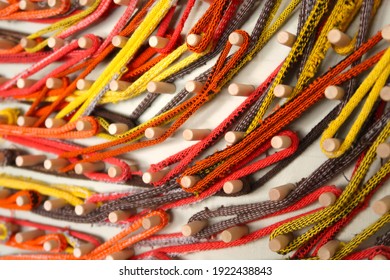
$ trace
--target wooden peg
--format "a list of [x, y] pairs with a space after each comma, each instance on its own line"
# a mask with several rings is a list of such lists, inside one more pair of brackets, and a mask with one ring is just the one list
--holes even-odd
[[161, 127], [150, 127], [145, 130], [145, 137], [149, 139], [155, 139], [161, 137], [167, 130], [167, 128]]
[[26, 116], [19, 116], [16, 122], [18, 126], [24, 127], [28, 127], [33, 126], [38, 119], [38, 118]]
[[46, 79], [46, 87], [50, 89], [58, 89], [62, 87], [63, 86], [63, 82], [62, 80], [57, 78], [51, 78], [53, 77]]
[[345, 94], [345, 92], [343, 88], [338, 86], [331, 85], [326, 88], [324, 94], [327, 99], [332, 100], [342, 100]]
[[9, 79], [4, 77], [1, 77], [0, 75], [0, 85], [5, 83], [9, 81]]
[[230, 131], [226, 133], [224, 137], [225, 141], [229, 144], [234, 144], [240, 141], [244, 138], [245, 134], [245, 132], [234, 131]]
[[78, 120], [76, 123], [76, 130], [79, 131], [87, 131], [92, 129], [92, 126], [90, 122], [83, 120]]
[[331, 29], [327, 35], [328, 41], [333, 45], [337, 47], [344, 47], [348, 46], [351, 41], [351, 39], [348, 35], [337, 29]]
[[119, 48], [123, 48], [127, 43], [129, 39], [128, 38], [124, 36], [117, 35], [113, 37], [111, 42], [113, 46]]
[[48, 6], [52, 8], [56, 8], [60, 7], [62, 3], [61, 2], [60, 0], [47, 0]]
[[202, 36], [195, 34], [189, 34], [186, 39], [187, 44], [193, 47], [194, 47], [198, 46], [202, 39]]
[[291, 137], [283, 135], [277, 135], [279, 136], [274, 136], [271, 140], [271, 146], [275, 149], [285, 149], [290, 147], [292, 143]]
[[175, 93], [176, 89], [176, 87], [174, 84], [162, 82], [154, 81], [150, 81], [147, 86], [147, 90], [152, 93], [168, 94]]
[[30, 87], [36, 83], [38, 81], [31, 79], [25, 79], [19, 78], [21, 79], [18, 79], [16, 84], [18, 88], [22, 89]]
[[123, 133], [129, 130], [129, 128], [127, 124], [123, 123], [111, 123], [108, 128], [108, 132], [112, 135], [118, 135]]
[[201, 220], [199, 221], [193, 221], [187, 224], [182, 227], [182, 234], [187, 237], [190, 236], [192, 236], [196, 234], [206, 227], [208, 225], [208, 221], [206, 220]]
[[3, 9], [9, 6], [9, 4], [4, 2], [0, 1], [0, 9]]
[[131, 171], [134, 172], [139, 171], [139, 166], [138, 162], [134, 161], [136, 160], [127, 159], [125, 160], [124, 160], [128, 166], [129, 166]]
[[46, 159], [43, 163], [44, 168], [47, 170], [57, 170], [62, 168], [65, 167], [71, 163], [66, 159], [64, 158], [58, 158], [56, 159]]
[[117, 210], [110, 213], [109, 214], [108, 218], [111, 223], [116, 223], [127, 219], [131, 216], [134, 215], [135, 210], [129, 210], [125, 211], [121, 210]]
[[45, 121], [45, 127], [49, 129], [53, 128], [57, 128], [62, 126], [66, 124], [66, 121], [62, 119], [51, 118], [47, 118]]
[[8, 124], [8, 117], [4, 115], [0, 115], [0, 124]]
[[200, 93], [202, 91], [204, 84], [200, 82], [193, 80], [189, 81], [187, 81], [185, 85], [185, 90], [191, 93]]
[[223, 191], [227, 194], [233, 194], [241, 191], [243, 187], [243, 182], [240, 180], [232, 180], [224, 183], [223, 187]]
[[185, 129], [182, 135], [184, 140], [189, 141], [194, 141], [201, 140], [207, 137], [211, 132], [211, 130], [207, 129]]
[[28, 48], [34, 48], [37, 44], [37, 42], [35, 40], [24, 37], [25, 38], [21, 38], [20, 43], [21, 47], [25, 49]]
[[74, 248], [73, 253], [74, 257], [79, 258], [91, 252], [95, 249], [95, 245], [91, 243], [83, 243], [85, 244], [80, 244], [78, 247]]
[[237, 83], [233, 83], [229, 85], [228, 90], [229, 94], [233, 96], [249, 96], [255, 89], [256, 88], [252, 85], [242, 84]]
[[388, 260], [387, 257], [381, 254], [379, 254], [375, 256], [371, 259], [374, 260]]
[[221, 240], [226, 243], [232, 242], [241, 238], [249, 233], [249, 228], [245, 225], [243, 226], [236, 226], [223, 231], [221, 234]]
[[294, 44], [296, 40], [296, 35], [293, 34], [289, 32], [285, 31], [282, 31], [277, 34], [277, 40], [279, 44], [286, 46], [291, 48]]
[[49, 252], [53, 250], [57, 250], [60, 246], [60, 242], [59, 244], [58, 240], [52, 239], [53, 240], [49, 240], [45, 242], [44, 241], [43, 247], [44, 251]]
[[337, 197], [334, 193], [330, 192], [326, 192], [322, 194], [321, 194], [318, 199], [320, 205], [324, 207], [327, 207], [332, 205], [336, 202], [337, 198]]
[[14, 233], [20, 230], [20, 227], [16, 224], [11, 223], [7, 222], [1, 222], [0, 224], [1, 224], [7, 229], [5, 230], [4, 231], [2, 227], [0, 227], [0, 236], [3, 235], [7, 234], [8, 231], [8, 234], [13, 233]]
[[236, 32], [232, 32], [229, 36], [228, 39], [230, 43], [231, 44], [237, 46], [241, 46], [244, 42], [244, 38], [240, 33]]
[[340, 241], [336, 240], [331, 240], [322, 246], [318, 251], [317, 256], [322, 260], [328, 260], [332, 258], [337, 251], [340, 246]]
[[388, 195], [373, 203], [372, 208], [375, 213], [379, 215], [383, 215], [390, 211], [390, 195]]
[[47, 159], [46, 155], [20, 155], [22, 156], [17, 156], [15, 160], [15, 164], [20, 167], [34, 166], [42, 163]]
[[5, 199], [9, 197], [11, 195], [11, 191], [8, 189], [0, 189], [0, 199]]
[[92, 6], [95, 2], [95, 0], [79, 0], [79, 5], [84, 7], [87, 6]]
[[104, 259], [109, 260], [126, 260], [130, 258], [135, 254], [134, 249], [130, 248], [131, 249], [122, 250], [111, 254], [105, 257], [107, 258]]
[[390, 101], [390, 86], [386, 86], [382, 88], [380, 92], [380, 97], [383, 101], [388, 102]]
[[86, 202], [86, 203], [80, 205], [76, 205], [75, 207], [75, 211], [76, 215], [81, 216], [86, 215], [88, 214], [96, 209], [97, 209], [97, 204], [93, 203]]
[[387, 25], [382, 29], [381, 34], [383, 39], [389, 42], [390, 42], [390, 25]]
[[390, 143], [382, 143], [377, 146], [376, 152], [378, 156], [379, 157], [383, 159], [389, 158], [390, 156]]
[[56, 199], [46, 200], [43, 205], [43, 207], [46, 211], [50, 212], [51, 211], [65, 207], [68, 203], [65, 199], [59, 198]]
[[65, 41], [61, 38], [57, 37], [50, 37], [47, 42], [48, 46], [49, 47], [53, 49], [57, 49], [63, 47], [65, 45]]
[[276, 252], [277, 252], [287, 247], [288, 244], [292, 241], [293, 241], [294, 237], [291, 233], [287, 233], [289, 234], [284, 234], [276, 236], [275, 238], [269, 241], [269, 247], [271, 251]]
[[77, 163], [74, 168], [75, 173], [80, 175], [81, 174], [101, 171], [105, 169], [105, 163], [103, 162], [84, 162], [80, 163]]
[[147, 230], [160, 224], [161, 223], [161, 219], [160, 216], [156, 215], [154, 216], [148, 217], [143, 219], [142, 222], [142, 227], [146, 230]]
[[269, 192], [269, 199], [273, 201], [279, 201], [284, 199], [295, 187], [295, 185], [291, 183], [283, 185], [271, 189]]
[[160, 170], [162, 171], [152, 172], [145, 172], [142, 177], [143, 182], [149, 184], [149, 183], [153, 183], [161, 180], [169, 171], [170, 170]]
[[20, 10], [27, 11], [31, 11], [40, 9], [39, 8], [39, 6], [34, 2], [33, 2], [26, 0], [22, 0], [19, 2], [19, 6]]
[[107, 173], [110, 178], [114, 178], [118, 177], [122, 175], [122, 168], [118, 166], [112, 166], [108, 168]]
[[92, 47], [93, 43], [92, 39], [91, 39], [87, 37], [82, 37], [78, 39], [78, 46], [83, 49], [87, 49]]
[[169, 43], [169, 39], [159, 36], [151, 36], [148, 42], [150, 47], [156, 48], [159, 49], [165, 48], [168, 44]]
[[90, 80], [83, 79], [79, 79], [76, 84], [77, 89], [82, 91], [84, 90], [88, 90], [92, 85], [94, 81]]
[[114, 80], [110, 82], [109, 86], [110, 90], [115, 92], [122, 91], [126, 90], [131, 84], [130, 82], [122, 81], [118, 80]]
[[333, 152], [337, 151], [340, 147], [342, 142], [341, 141], [340, 139], [334, 138], [327, 138], [329, 139], [325, 139], [322, 144], [323, 149], [328, 152]]
[[21, 243], [38, 238], [39, 237], [45, 235], [45, 231], [38, 229], [34, 230], [22, 232], [19, 232], [15, 234], [15, 241], [20, 244]]
[[18, 196], [17, 196], [16, 200], [16, 204], [20, 207], [31, 204], [31, 200], [29, 196], [27, 195], [20, 195]]
[[[0, 39], [0, 49], [10, 49], [16, 46], [17, 45], [13, 42], [9, 40], [5, 39]], [[1, 6], [0, 8], [1, 10]]]
[[198, 176], [183, 176], [180, 181], [181, 186], [185, 188], [190, 188], [194, 186], [201, 178]]
[[0, 152], [0, 165], [5, 165], [6, 159], [4, 152]]
[[274, 88], [274, 92], [273, 92], [276, 97], [281, 98], [288, 98], [291, 94], [292, 93], [294, 88], [290, 86], [286, 85], [279, 84]]
[[114, 0], [114, 3], [118, 5], [127, 6], [129, 5], [130, 1], [131, 0]]

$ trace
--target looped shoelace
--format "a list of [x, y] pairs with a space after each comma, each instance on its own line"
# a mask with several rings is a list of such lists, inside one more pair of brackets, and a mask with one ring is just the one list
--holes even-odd
[[19, 2], [14, 3], [9, 5], [5, 8], [1, 10], [1, 14], [0, 19], [3, 20], [16, 20], [23, 21], [28, 20], [30, 21], [36, 19], [44, 19], [54, 17], [66, 13], [70, 9], [71, 5], [71, 1], [67, 0], [60, 0], [60, 5], [53, 7], [48, 6], [46, 1], [37, 1], [33, 3], [38, 3], [47, 4], [43, 6], [45, 7], [35, 10], [29, 11], [24, 11], [19, 9]]
[[[53, 250], [52, 252], [60, 253], [61, 252], [70, 252], [73, 248], [74, 244], [78, 243], [81, 241], [88, 242], [98, 247], [101, 243], [101, 240], [93, 235], [84, 233], [79, 231], [72, 230], [68, 228], [59, 227], [37, 223], [30, 221], [7, 217], [0, 216], [0, 221], [5, 222], [0, 224], [1, 229], [5, 230], [4, 234], [5, 239], [0, 236], [1, 240], [6, 242], [6, 246], [10, 246], [25, 249], [43, 251], [42, 245], [46, 240], [57, 239], [61, 245], [61, 247]], [[7, 222], [19, 227], [26, 227], [38, 229], [46, 231], [51, 232], [51, 233], [44, 236], [31, 241], [24, 242], [20, 244], [15, 242], [14, 239], [9, 239], [13, 236], [13, 232], [5, 226]]]
[[225, 10], [226, 10], [229, 4], [229, 1], [223, 0], [216, 0], [212, 2], [207, 10], [200, 20], [192, 28], [189, 32], [189, 34], [196, 34], [202, 37], [200, 41], [196, 46], [192, 46], [187, 43], [188, 49], [193, 52], [200, 53], [204, 52], [209, 46], [214, 36], [214, 33], [218, 26]]
[[79, 108], [73, 116], [73, 120], [78, 119], [84, 112], [87, 107], [91, 104], [96, 104], [101, 97], [108, 91], [108, 84], [111, 80], [121, 76], [125, 70], [125, 66], [129, 60], [133, 57], [141, 45], [150, 34], [156, 27], [160, 21], [169, 10], [174, 1], [170, 0], [159, 0], [149, 12], [142, 23], [138, 27], [125, 45], [105, 69], [98, 79], [93, 84], [89, 90], [83, 95], [84, 97], [77, 99], [69, 104], [68, 106], [73, 109]]
[[[12, 142], [40, 150], [58, 155], [66, 151], [73, 150], [79, 148], [77, 145], [63, 142], [59, 142], [58, 140], [51, 140], [43, 138], [23, 137], [7, 136], [6, 139]], [[121, 175], [114, 178], [109, 177], [107, 173], [94, 172], [90, 172], [83, 174], [86, 177], [93, 180], [100, 181], [116, 183], [120, 183], [128, 181], [133, 182], [132, 177], [133, 173], [130, 168], [128, 164], [121, 160], [116, 158], [106, 158], [104, 162], [121, 168]], [[70, 159], [70, 161], [75, 161], [74, 159]]]
[[[390, 74], [390, 49], [388, 49], [378, 63], [361, 84], [355, 93], [340, 112], [339, 116], [335, 120], [331, 122], [329, 126], [322, 135], [321, 140], [321, 147], [323, 152], [329, 157], [336, 157], [342, 154], [352, 145], [364, 122], [367, 118], [379, 97], [380, 90], [384, 87]], [[334, 152], [329, 152], [323, 149], [322, 145], [326, 139], [333, 137], [351, 114], [354, 109], [358, 106], [360, 102], [368, 92], [370, 91], [360, 113], [351, 127], [350, 131], [348, 132], [339, 149]]]
[[[135, 245], [136, 243], [141, 241], [153, 235], [157, 232], [163, 229], [168, 223], [168, 215], [164, 211], [156, 210], [152, 211], [133, 222], [130, 226], [102, 244], [96, 247], [94, 250], [78, 259], [91, 260], [96, 260], [103, 259], [109, 255], [120, 251]], [[51, 254], [52, 255], [44, 254], [34, 254], [32, 255], [26, 254], [24, 255], [20, 255], [20, 259], [59, 259], [77, 259], [71, 255]], [[161, 219], [159, 224], [141, 232], [130, 236], [129, 235], [135, 233], [140, 227], [141, 229], [143, 219], [152, 217], [153, 216], [157, 216]], [[19, 256], [6, 256], [4, 257], [0, 257], [0, 259], [14, 258]]]
[[[246, 136], [243, 140], [236, 144], [203, 160], [198, 161], [195, 165], [183, 172], [182, 176], [193, 175], [206, 168], [210, 167], [223, 160], [225, 162], [217, 167], [202, 180], [197, 182], [199, 190], [204, 189], [218, 178], [225, 176], [227, 171], [242, 158], [246, 157], [255, 147], [260, 145], [272, 136], [283, 127], [302, 114], [308, 108], [317, 102], [323, 97], [324, 83], [331, 81], [334, 84], [339, 84], [358, 74], [350, 69], [346, 74], [342, 74], [332, 80], [332, 76], [339, 72], [371, 48], [381, 40], [381, 36], [379, 33], [363, 45], [355, 52], [336, 66], [325, 75], [320, 78], [289, 103], [287, 103], [264, 121], [258, 128]], [[372, 58], [365, 61], [358, 67], [358, 71], [362, 72], [373, 63], [377, 62], [383, 53], [383, 51]], [[230, 157], [235, 153], [240, 150], [239, 156]]]
[[[4, 199], [0, 199], [0, 208], [10, 209], [15, 210], [22, 210], [29, 211], [37, 207], [41, 204], [42, 200], [42, 196], [37, 192], [32, 190], [21, 190]], [[25, 196], [29, 198], [29, 202], [21, 206], [20, 206], [16, 203], [16, 199], [20, 196]]]
[[[259, 42], [253, 50], [251, 50], [250, 55], [245, 55], [246, 62], [248, 62], [253, 56], [264, 44], [289, 16], [299, 2], [300, 1], [295, 1], [289, 5], [287, 9], [283, 12], [281, 16], [282, 20], [280, 20], [268, 31], [266, 33], [265, 37], [260, 39]], [[260, 35], [259, 33], [268, 25], [279, 5], [281, 1], [277, 1], [276, 5], [274, 5], [273, 0], [266, 2], [266, 4], [269, 4], [264, 7], [264, 13], [261, 14], [259, 21], [258, 28], [254, 30], [254, 35], [257, 39]], [[113, 141], [108, 144], [104, 144], [93, 147], [87, 148], [82, 151], [79, 151], [79, 153], [86, 153], [100, 149], [104, 149], [113, 145], [119, 144], [130, 140], [135, 140], [139, 138], [147, 127], [147, 126], [151, 126], [152, 123], [144, 123], [140, 128], [143, 126], [145, 127], [140, 131], [138, 127], [137, 130], [132, 130], [129, 132], [136, 132], [138, 133], [133, 133], [132, 137], [127, 137]], [[170, 113], [169, 109], [168, 109], [160, 118]], [[264, 28], [260, 28], [262, 22], [266, 22]], [[270, 14], [271, 15], [270, 19], [264, 18]], [[231, 75], [232, 71], [229, 71], [227, 76]], [[227, 82], [226, 77], [223, 83]], [[237, 67], [233, 68], [237, 71]], [[154, 123], [158, 125], [162, 123]], [[188, 103], [184, 103], [185, 106]], [[270, 12], [268, 11], [273, 10]]]
[[88, 189], [83, 187], [64, 185], [56, 184], [58, 185], [51, 185], [40, 182], [26, 178], [22, 177], [17, 177], [4, 174], [0, 174], [0, 184], [4, 187], [12, 189], [34, 191], [38, 193], [42, 196], [48, 196], [57, 198], [61, 198], [67, 201], [69, 204], [74, 206], [82, 204], [85, 198], [86, 199], [94, 193]]
[[339, 210], [347, 205], [353, 205], [351, 198], [354, 202], [359, 201], [372, 190], [373, 187], [384, 178], [389, 171], [390, 163], [383, 165], [379, 170], [366, 184], [364, 191], [360, 192], [360, 198], [358, 194], [353, 194], [359, 189], [359, 185], [364, 177], [367, 173], [370, 166], [375, 159], [376, 151], [376, 147], [381, 143], [385, 141], [390, 134], [390, 125], [388, 123], [371, 146], [364, 157], [355, 174], [343, 193], [333, 206], [331, 206], [316, 214], [311, 215], [295, 220], [280, 227], [273, 232], [270, 238], [272, 239], [278, 235], [304, 228], [311, 224], [319, 223], [309, 230], [292, 241], [287, 247], [280, 252], [282, 253], [286, 253], [296, 248], [310, 236], [324, 228], [325, 225], [330, 222], [330, 219], [336, 219], [337, 215], [336, 215]]
[[[231, 43], [228, 43], [215, 66], [214, 67], [215, 75], [211, 74], [207, 83], [201, 93], [181, 105], [180, 106], [182, 112], [166, 132], [160, 137], [156, 139], [132, 144], [122, 148], [89, 156], [87, 159], [83, 159], [82, 161], [93, 161], [99, 158], [105, 158], [108, 156], [115, 156], [119, 154], [159, 143], [166, 139], [170, 135], [174, 133], [190, 116], [213, 96], [218, 90], [218, 81], [222, 78], [224, 73], [228, 71], [235, 61], [240, 58], [245, 51], [248, 44], [248, 35], [242, 31], [236, 31], [241, 33], [244, 38], [244, 43], [236, 52], [233, 57], [228, 61], [226, 65], [223, 65], [231, 47]], [[168, 121], [177, 114], [178, 109], [166, 112], [172, 114], [172, 116], [166, 116], [165, 119], [161, 119], [154, 125], [159, 125]], [[125, 142], [126, 138], [110, 141], [109, 146], [113, 146]], [[75, 157], [70, 153], [65, 153], [60, 156], [63, 157]], [[61, 170], [64, 171], [69, 170], [74, 167], [71, 165]], [[145, 129], [141, 130], [138, 129], [138, 137], [142, 135], [142, 134]], [[131, 135], [133, 139], [134, 135]]]
[[235, 213], [236, 215], [240, 215], [239, 219], [234, 218], [224, 222], [223, 224], [218, 223], [205, 229], [196, 236], [199, 238], [204, 238], [209, 236], [217, 231], [223, 230], [227, 227], [236, 225], [238, 223], [259, 218], [284, 208], [296, 202], [299, 198], [308, 194], [316, 189], [339, 173], [363, 152], [375, 138], [388, 122], [390, 116], [390, 112], [386, 114], [373, 124], [355, 147], [339, 158], [330, 159], [323, 164], [304, 180], [295, 184], [298, 186], [283, 200], [279, 202], [272, 202], [270, 201], [259, 203], [250, 204], [244, 207], [235, 207], [237, 206], [224, 207], [215, 211], [202, 211], [199, 213], [194, 215], [189, 221], [209, 219], [209, 215], [215, 216], [226, 215], [230, 213]]
[[[281, 221], [254, 231], [235, 241], [227, 243], [221, 241], [217, 241], [194, 238], [195, 237], [183, 237], [181, 233], [175, 233], [163, 235], [155, 235], [137, 245], [142, 246], [160, 247], [159, 248], [148, 251], [134, 257], [136, 259], [142, 259], [150, 257], [160, 253], [177, 256], [199, 251], [215, 250], [240, 246], [255, 241], [268, 235], [276, 228], [285, 222], [286, 222], [292, 219], [288, 218]], [[331, 192], [338, 196], [340, 195], [340, 190], [332, 186], [327, 186], [317, 190], [317, 191], [303, 198], [292, 206], [281, 211], [276, 212], [272, 215], [266, 217], [277, 216], [302, 209], [307, 206], [316, 202], [322, 193]], [[320, 207], [309, 211], [308, 213], [310, 213], [316, 212], [323, 208]], [[307, 213], [297, 215], [302, 216]]]

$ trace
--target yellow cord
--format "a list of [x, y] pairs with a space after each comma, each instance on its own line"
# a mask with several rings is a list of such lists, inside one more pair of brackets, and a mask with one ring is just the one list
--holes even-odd
[[[96, 0], [93, 4], [83, 11], [72, 16], [66, 18], [28, 36], [27, 39], [35, 39], [44, 35], [48, 33], [55, 33], [52, 35], [56, 36], [60, 34], [64, 30], [77, 23], [95, 11], [100, 4], [101, 0]], [[32, 48], [26, 48], [26, 51], [32, 53], [37, 52], [41, 50], [47, 46], [48, 38], [38, 44]]]
[[328, 207], [320, 211], [297, 219], [286, 223], [276, 229], [271, 233], [270, 238], [272, 239], [279, 235], [288, 233], [319, 223], [295, 239], [284, 249], [279, 252], [283, 254], [287, 253], [297, 248], [308, 241], [322, 230], [331, 224], [338, 216], [346, 208], [351, 204], [361, 202], [368, 193], [390, 172], [390, 162], [387, 162], [365, 185], [360, 192], [358, 191], [361, 183], [376, 157], [376, 149], [379, 144], [384, 142], [390, 134], [390, 123], [388, 123], [374, 142], [369, 149], [366, 154], [355, 173], [352, 179], [334, 205]]
[[124, 67], [131, 59], [142, 44], [153, 31], [161, 20], [165, 15], [173, 4], [174, 0], [159, 0], [157, 3], [147, 15], [144, 20], [129, 39], [126, 44], [108, 65], [100, 76], [93, 84], [86, 94], [78, 97], [57, 114], [56, 118], [62, 118], [70, 112], [81, 106], [73, 116], [71, 121], [77, 120], [84, 112], [90, 104], [94, 102], [95, 99], [107, 92], [109, 83], [113, 78], [116, 79], [120, 77], [124, 72]]
[[[351, 146], [358, 134], [365, 121], [368, 117], [375, 103], [378, 99], [381, 90], [385, 85], [390, 74], [390, 47], [385, 53], [381, 59], [363, 82], [334, 121], [330, 123], [328, 127], [323, 133], [320, 141], [322, 150], [328, 157], [333, 158], [341, 156]], [[334, 152], [327, 152], [322, 147], [325, 140], [334, 136], [342, 125], [349, 117], [354, 110], [370, 89], [372, 89], [368, 96], [360, 113], [352, 126], [345, 139], [338, 150]]]
[[[324, 58], [327, 50], [330, 46], [327, 37], [328, 32], [333, 28], [341, 25], [345, 22], [349, 23], [351, 19], [350, 15], [357, 11], [361, 4], [362, 0], [353, 1], [339, 0], [336, 4], [334, 9], [329, 17], [318, 38], [298, 80], [296, 87], [291, 95], [290, 99], [300, 92], [305, 85], [313, 78], [319, 65]], [[274, 99], [273, 91], [277, 85], [281, 84], [286, 75], [288, 69], [293, 61], [295, 61], [297, 56], [302, 53], [302, 43], [307, 34], [311, 34], [313, 30], [318, 24], [328, 7], [328, 1], [323, 0], [317, 2], [304, 25], [297, 39], [277, 76], [270, 88], [260, 108], [246, 132], [249, 133], [255, 129], [261, 121], [269, 107]]]
[[29, 178], [23, 177], [17, 177], [5, 174], [0, 174], [0, 185], [9, 188], [20, 190], [33, 190], [45, 195], [58, 198], [61, 198], [65, 200], [70, 204], [74, 206], [79, 205], [84, 203], [84, 199], [88, 198], [95, 193], [83, 187], [64, 185], [49, 185], [45, 183], [33, 180]]

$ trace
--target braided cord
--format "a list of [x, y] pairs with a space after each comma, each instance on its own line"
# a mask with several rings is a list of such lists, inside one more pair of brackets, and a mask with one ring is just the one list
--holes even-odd
[[[354, 95], [353, 95], [349, 101], [341, 111], [337, 118], [330, 123], [327, 129], [323, 132], [320, 143], [322, 151], [329, 157], [337, 157], [341, 155], [350, 147], [357, 136], [364, 122], [367, 118], [378, 98], [381, 90], [385, 84], [390, 74], [390, 48], [387, 50], [382, 58], [361, 84]], [[358, 117], [352, 126], [345, 139], [338, 150], [334, 152], [328, 152], [323, 149], [322, 145], [325, 140], [334, 136], [338, 130], [349, 117], [353, 111], [358, 105], [359, 103], [370, 89], [371, 90]]]
[[4, 174], [0, 174], [0, 185], [9, 188], [21, 190], [33, 190], [38, 192], [44, 195], [65, 199], [68, 203], [74, 206], [78, 205], [83, 203], [83, 199], [87, 198], [94, 193], [86, 188], [74, 186], [60, 185], [47, 185], [42, 182], [38, 182], [24, 177], [16, 177]]
[[81, 106], [72, 117], [72, 121], [78, 119], [85, 111], [91, 103], [95, 102], [96, 99], [100, 99], [100, 97], [108, 91], [108, 84], [113, 78], [118, 77], [124, 72], [124, 67], [127, 63], [134, 55], [141, 45], [153, 31], [164, 16], [169, 10], [173, 3], [173, 0], [160, 0], [146, 16], [144, 20], [134, 32], [126, 44], [105, 69], [99, 77], [93, 84], [91, 88], [86, 93], [67, 105], [66, 107], [57, 114], [57, 117], [61, 117], [74, 110], [81, 105]]
[[250, 133], [252, 131], [258, 126], [259, 122], [264, 116], [267, 110], [271, 104], [274, 98], [274, 93], [273, 95], [274, 88], [282, 82], [293, 63], [297, 61], [298, 57], [303, 54], [303, 50], [310, 40], [311, 35], [315, 30], [322, 17], [328, 9], [328, 1], [324, 0], [319, 0], [321, 1], [317, 1], [315, 5], [297, 38], [297, 39], [288, 55], [283, 64], [281, 69], [278, 74], [270, 88], [261, 105], [258, 111], [254, 117], [246, 132], [246, 133]]
[[[376, 156], [376, 149], [379, 144], [385, 141], [390, 134], [390, 123], [388, 123], [369, 149], [366, 154], [361, 163], [356, 171], [355, 175], [350, 182], [340, 197], [335, 204], [317, 213], [306, 216], [285, 224], [274, 231], [269, 238], [273, 239], [278, 235], [287, 233], [304, 228], [312, 224], [319, 222], [340, 212], [349, 204], [352, 197], [359, 187], [361, 182], [367, 173], [369, 168]], [[310, 239], [309, 236], [313, 232], [317, 230], [317, 226], [315, 226], [306, 233], [299, 237], [289, 244], [285, 251], [286, 252], [296, 247]], [[389, 168], [389, 164], [388, 164], [380, 170], [384, 168]]]

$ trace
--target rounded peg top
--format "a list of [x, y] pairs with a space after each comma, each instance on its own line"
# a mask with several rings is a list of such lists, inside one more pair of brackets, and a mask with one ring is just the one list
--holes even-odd
[[328, 152], [333, 152], [337, 151], [340, 147], [342, 142], [341, 141], [340, 139], [334, 138], [327, 138], [329, 139], [325, 139], [322, 144], [323, 149]]
[[198, 46], [202, 39], [203, 38], [199, 35], [195, 34], [189, 34], [186, 39], [187, 44], [193, 47], [194, 47]]
[[337, 29], [331, 29], [327, 35], [328, 41], [332, 44], [337, 47], [346, 47], [351, 42], [351, 38], [348, 35]]
[[229, 35], [228, 39], [230, 43], [230, 44], [238, 46], [241, 46], [242, 45], [244, 41], [244, 37], [239, 33], [237, 32], [233, 32]]
[[286, 46], [291, 48], [294, 44], [296, 40], [296, 35], [293, 34], [289, 32], [285, 31], [282, 31], [277, 34], [277, 40], [279, 44]]
[[332, 258], [337, 251], [340, 246], [340, 241], [336, 240], [331, 240], [322, 246], [318, 251], [317, 256], [322, 260], [328, 260]]
[[390, 42], [390, 25], [387, 25], [382, 29], [381, 34], [383, 39]]

